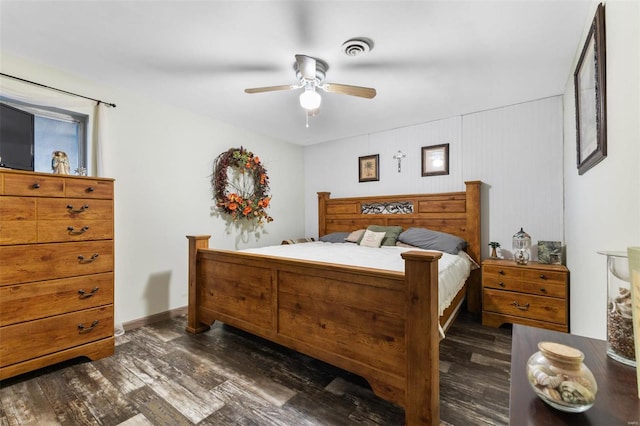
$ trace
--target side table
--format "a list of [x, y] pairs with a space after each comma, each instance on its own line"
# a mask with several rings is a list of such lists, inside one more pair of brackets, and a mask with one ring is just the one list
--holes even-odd
[[[610, 359], [606, 354], [606, 341], [521, 325], [514, 323], [512, 339], [510, 398], [510, 425], [518, 426], [559, 425], [598, 425], [607, 426], [620, 425], [627, 426], [640, 425], [640, 400], [637, 394], [636, 369]], [[526, 371], [526, 363], [529, 357], [538, 350], [537, 345], [539, 341], [551, 341], [574, 347], [582, 351], [585, 356], [585, 362], [596, 378], [598, 389], [594, 406], [583, 413], [567, 413], [559, 411], [548, 405], [535, 394], [527, 380]]]

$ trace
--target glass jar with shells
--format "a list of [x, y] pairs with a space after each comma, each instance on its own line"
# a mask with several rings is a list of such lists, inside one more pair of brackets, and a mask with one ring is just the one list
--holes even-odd
[[592, 407], [595, 401], [597, 390], [597, 384], [595, 378], [589, 369], [584, 363], [584, 354], [578, 349], [557, 343], [551, 342], [538, 342], [539, 351], [533, 354], [527, 362], [526, 369], [528, 380], [536, 394], [547, 404], [561, 411], [577, 413], [583, 412]]
[[636, 367], [635, 343], [633, 329], [631, 290], [631, 282], [626, 251], [599, 251], [598, 253], [607, 256], [607, 355], [611, 358], [624, 364]]

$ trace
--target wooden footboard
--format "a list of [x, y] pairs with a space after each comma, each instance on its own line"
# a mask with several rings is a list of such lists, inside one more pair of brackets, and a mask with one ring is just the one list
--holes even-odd
[[405, 273], [279, 258], [251, 253], [208, 249], [209, 236], [189, 236], [189, 300], [187, 332], [194, 333], [205, 331], [216, 319], [223, 322], [357, 374], [368, 380], [377, 395], [405, 407], [407, 425], [439, 425], [439, 403], [438, 260], [442, 254], [435, 252], [410, 251], [401, 254], [405, 261]]

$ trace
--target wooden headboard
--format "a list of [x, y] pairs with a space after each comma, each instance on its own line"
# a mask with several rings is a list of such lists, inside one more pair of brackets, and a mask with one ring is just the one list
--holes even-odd
[[[480, 264], [481, 244], [481, 228], [480, 181], [467, 181], [466, 191], [443, 193], [356, 197], [330, 199], [330, 192], [318, 192], [319, 237], [334, 232], [349, 232], [359, 229], [363, 229], [370, 225], [381, 225], [385, 226], [398, 225], [406, 229], [410, 227], [422, 227], [455, 235], [468, 241], [467, 253]], [[481, 311], [480, 295], [480, 270], [474, 270], [469, 280], [468, 297], [468, 307], [471, 312]]]

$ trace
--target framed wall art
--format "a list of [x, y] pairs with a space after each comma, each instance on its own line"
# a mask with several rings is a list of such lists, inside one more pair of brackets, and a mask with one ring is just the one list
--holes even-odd
[[359, 157], [358, 166], [359, 164], [359, 182], [379, 181], [379, 153], [374, 155], [364, 156]]
[[606, 97], [606, 50], [604, 5], [599, 4], [574, 74], [576, 113], [577, 161], [578, 174], [582, 175], [605, 158], [607, 154]]
[[422, 147], [422, 152], [421, 156], [422, 160], [422, 176], [449, 175], [449, 143], [444, 144]]

